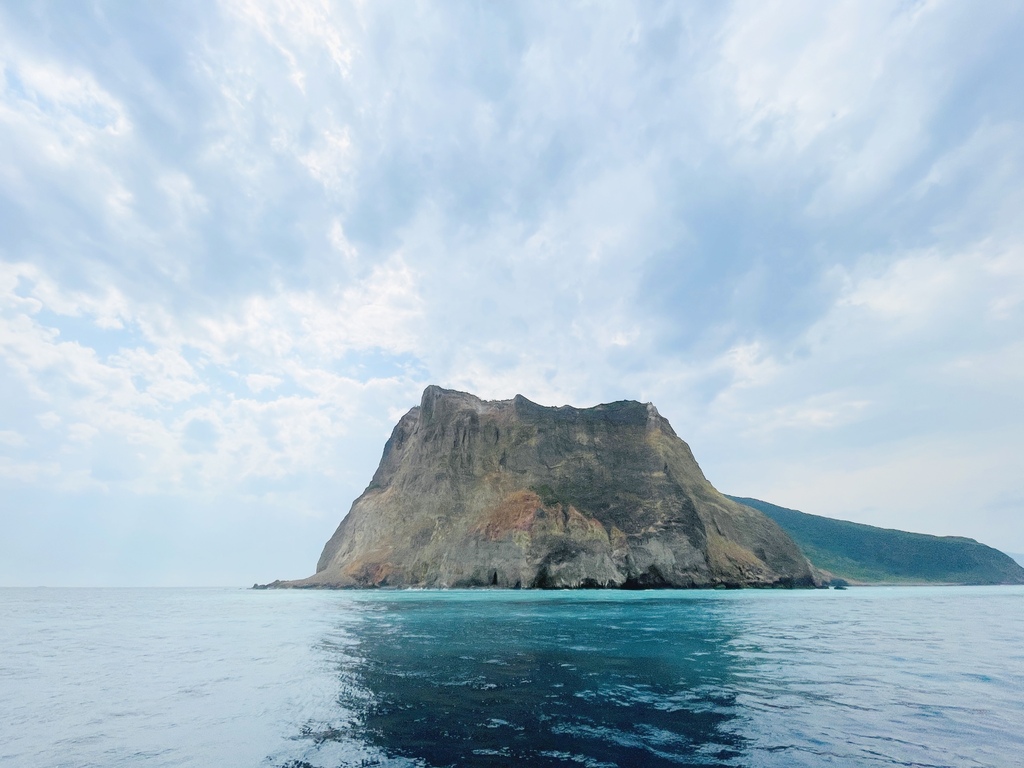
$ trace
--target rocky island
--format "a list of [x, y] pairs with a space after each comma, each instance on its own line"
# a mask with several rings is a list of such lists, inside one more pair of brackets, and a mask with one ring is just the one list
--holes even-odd
[[426, 587], [585, 588], [820, 587], [822, 577], [787, 534], [770, 518], [719, 493], [705, 478], [689, 448], [652, 404], [623, 401], [586, 408], [540, 406], [519, 395], [510, 400], [484, 401], [470, 394], [431, 386], [395, 426], [375, 475], [325, 546], [314, 575], [302, 580], [273, 582], [270, 587], [295, 588]]

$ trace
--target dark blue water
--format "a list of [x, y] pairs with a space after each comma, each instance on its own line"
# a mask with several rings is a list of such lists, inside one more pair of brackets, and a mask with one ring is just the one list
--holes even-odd
[[868, 588], [843, 591], [621, 592], [256, 592], [241, 590], [0, 590], [0, 766], [260, 766], [293, 768], [378, 765], [419, 766], [1018, 766], [1024, 762], [1024, 587], [995, 588]]

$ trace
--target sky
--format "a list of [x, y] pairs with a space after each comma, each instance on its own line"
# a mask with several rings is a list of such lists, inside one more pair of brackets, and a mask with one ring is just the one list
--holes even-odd
[[1024, 552], [1024, 52], [1024, 6], [1011, 2], [366, 2], [35, 2], [0, 3], [0, 586], [244, 585], [312, 574], [323, 545], [371, 478], [393, 425], [431, 383], [499, 400], [521, 394], [540, 404], [587, 406], [624, 399], [655, 402], [719, 490], [841, 519], [942, 535], [964, 535], [1009, 552]]

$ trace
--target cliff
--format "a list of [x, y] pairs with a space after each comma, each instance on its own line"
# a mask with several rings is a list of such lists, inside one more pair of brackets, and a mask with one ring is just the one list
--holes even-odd
[[1024, 584], [1024, 569], [1008, 555], [969, 538], [913, 533], [822, 517], [782, 507], [752, 498], [730, 497], [735, 501], [757, 509], [773, 519], [791, 536], [814, 565], [850, 582], [871, 583], [1011, 584]]
[[504, 401], [483, 401], [473, 395], [429, 386], [418, 405], [403, 416], [394, 429], [372, 480], [325, 546], [314, 575], [299, 581], [272, 583], [276, 587], [369, 587], [373, 586], [551, 588], [613, 587], [813, 586], [821, 579], [791, 539], [769, 518], [720, 494], [705, 478], [688, 447], [652, 405], [625, 400], [584, 409], [540, 406], [520, 396]]

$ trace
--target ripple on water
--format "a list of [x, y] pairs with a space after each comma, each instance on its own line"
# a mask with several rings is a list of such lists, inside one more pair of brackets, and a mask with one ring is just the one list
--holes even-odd
[[905, 588], [812, 592], [651, 593], [389, 593], [255, 592], [239, 590], [0, 590], [0, 764], [24, 766], [178, 766], [247, 765], [274, 768], [333, 768], [337, 766], [661, 766], [1009, 766], [1021, 755], [1024, 677], [1024, 588]]

